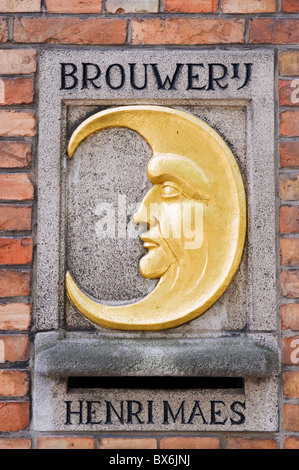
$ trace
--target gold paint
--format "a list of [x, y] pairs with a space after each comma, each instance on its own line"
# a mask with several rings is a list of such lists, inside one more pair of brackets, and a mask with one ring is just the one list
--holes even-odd
[[[157, 106], [124, 106], [103, 111], [88, 118], [74, 132], [69, 142], [68, 151], [70, 159], [83, 140], [102, 129], [121, 127], [133, 130], [143, 137], [152, 149], [153, 155], [147, 166], [147, 176], [153, 186], [144, 198], [133, 219], [136, 224], [145, 223], [149, 229], [140, 236], [148, 251], [139, 264], [141, 274], [148, 278], [159, 278], [159, 282], [151, 293], [138, 302], [119, 306], [104, 305], [92, 299], [80, 289], [68, 271], [66, 275], [66, 288], [69, 299], [85, 317], [102, 327], [125, 330], [158, 330], [178, 326], [199, 316], [215, 303], [231, 283], [241, 261], [246, 231], [246, 204], [244, 187], [238, 166], [232, 153], [220, 136], [209, 126], [193, 115], [174, 109]], [[187, 202], [189, 209], [189, 229], [187, 238], [181, 224], [185, 219], [181, 217]], [[203, 232], [199, 233], [196, 216], [203, 215]], [[177, 236], [180, 227], [183, 236]]]

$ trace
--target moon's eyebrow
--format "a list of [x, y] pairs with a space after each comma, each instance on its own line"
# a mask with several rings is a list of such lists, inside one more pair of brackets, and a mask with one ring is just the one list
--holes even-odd
[[180, 185], [183, 191], [192, 198], [201, 200], [206, 203], [208, 203], [210, 199], [209, 182], [201, 169], [190, 159], [180, 155], [170, 154], [159, 154], [153, 156], [149, 162], [147, 168], [147, 175], [150, 182], [154, 184], [158, 184], [167, 181], [172, 181]]

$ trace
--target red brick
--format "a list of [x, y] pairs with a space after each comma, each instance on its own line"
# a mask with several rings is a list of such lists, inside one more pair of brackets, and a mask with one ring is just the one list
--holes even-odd
[[1, 339], [0, 337], [0, 363], [4, 363], [5, 361], [5, 352], [6, 354], [5, 348], [5, 344], [4, 339]]
[[23, 142], [14, 142], [0, 141], [0, 168], [29, 168], [31, 164], [31, 144]]
[[0, 402], [0, 431], [9, 432], [21, 430], [27, 428], [29, 424], [29, 402]]
[[280, 207], [280, 226], [279, 224], [280, 233], [294, 233], [299, 232], [299, 206], [284, 206]]
[[221, 8], [224, 13], [267, 13], [276, 11], [276, 0], [245, 0], [247, 1], [241, 0], [221, 0]]
[[94, 449], [94, 439], [86, 437], [38, 437], [37, 442], [37, 449]]
[[270, 18], [257, 18], [250, 21], [249, 32], [249, 42], [257, 44], [263, 43], [278, 44], [295, 44], [299, 42], [299, 19], [292, 19], [286, 18], [282, 19]]
[[284, 449], [299, 449], [299, 437], [287, 437], [284, 441]]
[[[285, 111], [280, 113], [280, 131], [281, 135], [290, 137], [297, 136], [299, 135], [299, 111], [292, 110], [290, 111]], [[299, 22], [298, 25], [299, 27]]]
[[11, 297], [26, 296], [30, 295], [31, 289], [30, 290], [31, 277], [31, 273], [22, 271], [12, 271], [4, 269], [0, 269], [0, 297], [4, 298], [7, 297]]
[[294, 79], [292, 80], [279, 80], [279, 104], [282, 106], [292, 106], [297, 105], [298, 107], [299, 101], [299, 79]]
[[32, 12], [39, 12], [41, 9], [41, 0], [0, 0], [0, 12], [8, 13], [23, 12], [29, 13]]
[[283, 338], [283, 353], [282, 360], [283, 364], [291, 365], [295, 365], [299, 364], [299, 336], [297, 335], [298, 336], [286, 337], [288, 338]]
[[128, 13], [139, 13], [158, 12], [159, 8], [159, 0], [106, 0], [106, 9], [107, 13], [119, 14]]
[[17, 201], [32, 200], [34, 197], [34, 188], [29, 176], [30, 175], [24, 174], [8, 174], [4, 175], [0, 175], [0, 199], [5, 200], [13, 200]]
[[36, 50], [32, 49], [4, 49], [0, 51], [1, 75], [20, 74], [33, 74], [36, 70], [36, 62], [37, 54]]
[[299, 144], [298, 140], [293, 142], [281, 142], [279, 146], [280, 158], [280, 163], [281, 167], [295, 167], [299, 166]]
[[284, 395], [288, 398], [299, 398], [299, 372], [288, 371], [284, 372], [283, 372], [282, 376], [283, 382], [283, 391]]
[[280, 76], [298, 76], [299, 74], [299, 50], [286, 50], [279, 53], [279, 72]]
[[288, 270], [290, 271], [285, 271], [281, 272], [280, 277], [280, 286], [282, 295], [291, 298], [298, 298], [299, 296], [299, 271], [295, 270]]
[[5, 18], [0, 17], [0, 42], [7, 42], [8, 38], [7, 21], [7, 19]]
[[29, 360], [29, 340], [28, 335], [4, 335], [0, 337], [0, 362], [17, 362], [21, 361], [21, 362]]
[[0, 110], [0, 136], [35, 136], [35, 117], [33, 112], [29, 111], [16, 111]]
[[282, 319], [282, 329], [286, 330], [287, 329], [295, 330], [299, 330], [299, 304], [293, 303], [294, 304], [290, 304], [282, 305], [282, 311], [281, 309]]
[[24, 371], [12, 370], [0, 370], [0, 396], [16, 396], [23, 397], [27, 395], [29, 391], [29, 377], [28, 372]]
[[284, 239], [280, 239], [280, 252], [281, 264], [284, 265], [298, 265], [299, 263], [299, 238], [282, 238]]
[[281, 3], [281, 10], [284, 12], [292, 12], [296, 13], [299, 12], [299, 5], [298, 0], [282, 0]]
[[232, 20], [222, 19], [175, 18], [169, 18], [165, 19], [132, 20], [132, 44], [206, 44], [229, 43], [244, 43], [244, 31], [245, 23], [243, 19]]
[[23, 303], [8, 303], [4, 305], [0, 304], [0, 330], [28, 330], [30, 325], [31, 317], [31, 305]]
[[286, 404], [283, 406], [284, 416], [284, 429], [287, 431], [293, 431], [298, 432], [299, 430], [299, 405], [291, 404]]
[[46, 7], [48, 12], [53, 13], [70, 13], [74, 14], [77, 13], [82, 14], [99, 13], [101, 12], [102, 4], [101, 0], [46, 0]]
[[297, 174], [292, 175], [286, 174], [281, 174], [279, 180], [280, 180], [279, 193], [281, 199], [284, 200], [298, 200], [299, 198], [299, 175]]
[[220, 449], [220, 439], [211, 437], [170, 437], [161, 439], [160, 449], [164, 449]]
[[132, 438], [128, 439], [124, 438], [102, 438], [99, 442], [99, 449], [153, 449], [157, 449], [157, 443], [156, 439], [152, 438]]
[[13, 231], [13, 230], [18, 231], [27, 231], [31, 230], [31, 222], [32, 208], [27, 206], [5, 205], [0, 205], [0, 230]]
[[278, 443], [274, 440], [270, 439], [248, 438], [238, 438], [230, 437], [227, 439], [227, 443], [226, 448], [229, 449], [278, 449]]
[[15, 449], [31, 449], [31, 441], [30, 439], [22, 438], [0, 438], [0, 449], [4, 450]]
[[19, 78], [15, 79], [0, 79], [0, 105], [25, 104], [32, 103], [34, 94], [34, 82], [32, 78]]
[[87, 19], [71, 18], [67, 17], [43, 18], [28, 18], [24, 17], [15, 20], [14, 27], [14, 38], [16, 42], [36, 43], [83, 44], [122, 44], [126, 42], [127, 26], [127, 21], [123, 19], [91, 18]]
[[27, 264], [31, 263], [32, 259], [33, 245], [33, 239], [30, 237], [24, 237], [20, 239], [16, 239], [9, 237], [2, 237], [0, 240], [0, 264], [5, 265], [14, 265]]
[[218, 6], [219, 0], [187, 0], [189, 1], [183, 0], [164, 0], [164, 10], [168, 12], [174, 12], [197, 13], [201, 13], [218, 12]]

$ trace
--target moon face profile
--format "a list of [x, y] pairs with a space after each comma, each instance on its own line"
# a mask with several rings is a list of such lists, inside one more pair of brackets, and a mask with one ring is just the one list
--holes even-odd
[[79, 287], [80, 279], [74, 280], [70, 272], [66, 272], [66, 289], [69, 300], [87, 319], [102, 327], [124, 330], [159, 330], [178, 326], [199, 316], [217, 301], [230, 284], [239, 266], [243, 252], [246, 228], [246, 208], [245, 193], [240, 171], [233, 155], [224, 141], [210, 126], [187, 112], [161, 106], [138, 105], [113, 108], [97, 113], [84, 121], [74, 132], [69, 142], [68, 155], [72, 158], [80, 144], [91, 135], [109, 128], [128, 128], [138, 133], [149, 145], [152, 155], [145, 169], [148, 179], [152, 185], [134, 215], [133, 220], [136, 225], [146, 227], [140, 236], [141, 241], [148, 252], [138, 261], [141, 275], [148, 279], [158, 279], [157, 285], [147, 296], [135, 302], [119, 305], [106, 305], [93, 298]]

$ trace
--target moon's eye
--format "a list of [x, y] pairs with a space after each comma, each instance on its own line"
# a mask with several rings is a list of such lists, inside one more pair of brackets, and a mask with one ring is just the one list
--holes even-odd
[[182, 193], [178, 187], [171, 183], [167, 182], [168, 183], [164, 183], [161, 188], [161, 198], [164, 199], [169, 199], [178, 197], [182, 195]]

